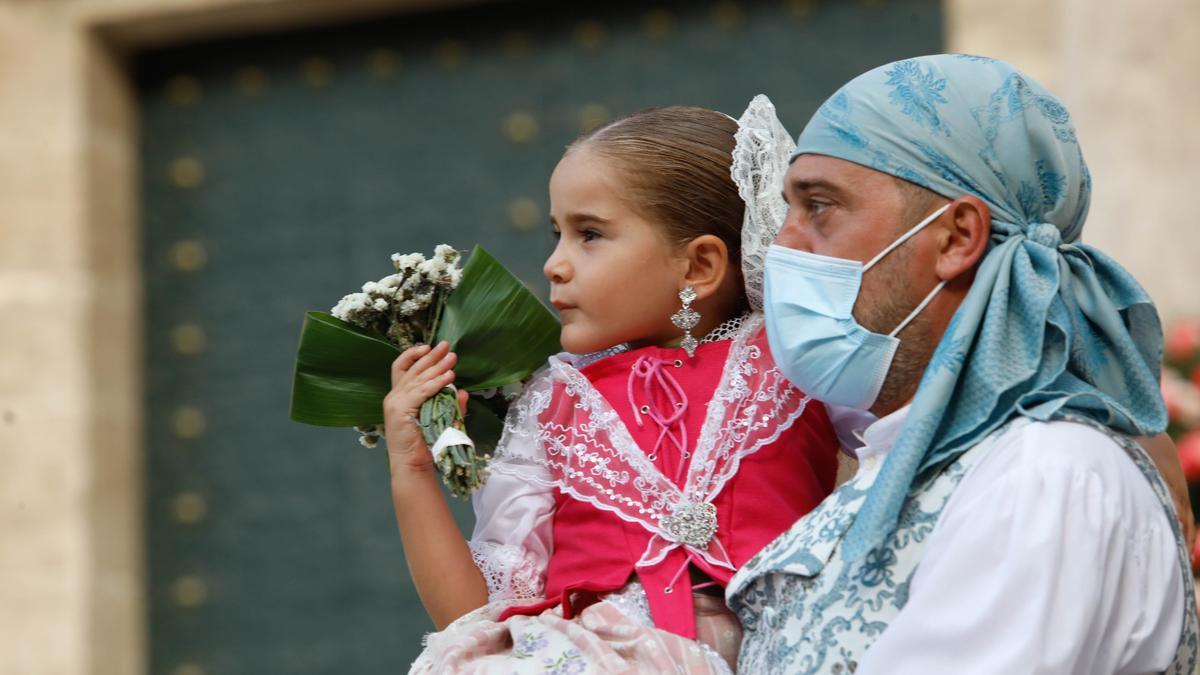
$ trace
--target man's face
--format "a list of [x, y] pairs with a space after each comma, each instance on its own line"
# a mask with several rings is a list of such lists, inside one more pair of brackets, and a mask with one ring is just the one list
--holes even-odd
[[[779, 245], [831, 257], [868, 262], [921, 219], [918, 215], [911, 223], [903, 194], [891, 176], [848, 161], [810, 153], [794, 159], [785, 177], [784, 196], [789, 205], [786, 220], [774, 243]], [[887, 334], [894, 330], [938, 283], [933, 271], [937, 259], [932, 228], [926, 228], [884, 257], [865, 273], [853, 313], [860, 325], [873, 332]], [[887, 411], [911, 395], [936, 342], [926, 311], [922, 313], [898, 335], [902, 342], [873, 410]]]
[[[795, 158], [785, 177], [784, 196], [790, 206], [785, 222], [775, 241], [779, 245], [831, 257], [868, 262], [919, 221], [907, 222], [904, 217], [908, 210], [900, 190], [891, 176], [848, 161], [821, 155], [806, 154]], [[902, 302], [906, 289], [916, 291], [919, 299], [933, 287], [928, 281], [916, 289], [910, 289], [912, 283], [921, 283], [923, 275], [909, 274], [914, 264], [926, 263], [929, 270], [933, 262], [920, 245], [929, 231], [928, 227], [890, 253], [864, 274], [863, 282], [855, 308], [855, 317], [863, 326], [875, 332], [889, 333], [917, 303]], [[880, 313], [879, 306], [889, 304], [898, 305], [899, 316], [892, 317], [890, 312]]]

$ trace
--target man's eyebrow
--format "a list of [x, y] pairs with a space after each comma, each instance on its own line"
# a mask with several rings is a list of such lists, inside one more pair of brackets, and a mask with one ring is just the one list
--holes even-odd
[[817, 190], [821, 190], [829, 193], [835, 197], [845, 197], [847, 194], [845, 190], [834, 183], [821, 179], [796, 179], [787, 184], [793, 192], [805, 192]]

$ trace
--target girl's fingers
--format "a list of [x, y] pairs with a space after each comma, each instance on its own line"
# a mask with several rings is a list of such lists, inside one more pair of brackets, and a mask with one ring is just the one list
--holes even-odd
[[393, 362], [391, 370], [392, 380], [393, 384], [406, 372], [413, 366], [416, 361], [430, 350], [430, 347], [426, 345], [419, 345], [406, 350], [397, 357]]
[[449, 344], [444, 341], [432, 347], [425, 345], [417, 346], [405, 351], [392, 364], [392, 382], [394, 387], [406, 373], [412, 375], [420, 375], [446, 358], [449, 353]]
[[434, 346], [413, 364], [412, 370], [420, 372], [425, 370], [431, 367], [445, 357], [449, 350], [449, 344], [443, 341]]
[[456, 376], [454, 371], [448, 371], [423, 383], [416, 389], [416, 393], [418, 394], [422, 401], [431, 398], [447, 386], [453, 383]]
[[438, 379], [445, 375], [446, 372], [453, 368], [456, 362], [456, 356], [452, 351], [442, 357], [439, 361], [419, 370], [419, 366], [415, 366], [409, 373], [414, 382], [423, 383]]

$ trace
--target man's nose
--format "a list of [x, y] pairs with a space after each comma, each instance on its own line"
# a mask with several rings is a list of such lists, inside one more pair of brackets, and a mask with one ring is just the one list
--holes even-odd
[[783, 247], [805, 251], [811, 251], [811, 241], [801, 221], [800, 213], [794, 209], [788, 209], [784, 222], [773, 243]]

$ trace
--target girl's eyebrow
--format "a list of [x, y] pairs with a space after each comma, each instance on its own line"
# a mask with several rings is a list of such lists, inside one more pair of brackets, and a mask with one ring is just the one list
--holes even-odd
[[[573, 223], [588, 223], [605, 224], [611, 221], [593, 213], [585, 212], [570, 212], [566, 214], [565, 221]], [[550, 219], [552, 224], [558, 224], [552, 215]]]

